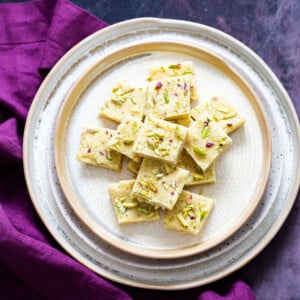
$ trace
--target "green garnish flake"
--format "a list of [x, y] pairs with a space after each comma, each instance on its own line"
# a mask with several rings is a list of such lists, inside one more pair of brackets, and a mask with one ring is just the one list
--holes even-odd
[[125, 103], [125, 100], [123, 99], [118, 99], [112, 98], [111, 100], [114, 104], [119, 105], [121, 105]]
[[199, 147], [195, 145], [194, 144], [193, 149], [196, 154], [202, 155], [200, 156], [204, 156], [208, 153], [203, 149], [202, 149]]
[[181, 64], [180, 63], [178, 64], [173, 64], [168, 66], [169, 69], [180, 69], [181, 68]]
[[206, 216], [208, 212], [208, 211], [205, 210], [201, 212], [200, 215], [200, 221], [202, 221]]
[[132, 139], [124, 139], [123, 143], [126, 145], [130, 145], [135, 141]]
[[132, 132], [135, 136], [138, 130], [138, 124], [135, 120], [135, 122], [133, 122], [132, 126], [131, 130], [132, 128]]
[[153, 151], [155, 151], [156, 148], [154, 143], [153, 143], [151, 139], [146, 139], [148, 147]]
[[130, 98], [131, 103], [135, 105], [137, 104], [134, 98]]
[[132, 88], [122, 93], [120, 96], [123, 96], [133, 92], [134, 90], [134, 88]]
[[183, 141], [183, 136], [178, 126], [176, 126], [175, 132], [175, 136], [177, 139], [181, 141], [182, 139]]
[[178, 220], [183, 227], [187, 228], [188, 226], [188, 224], [184, 218], [181, 213], [180, 213], [176, 215]]
[[165, 90], [164, 93], [164, 100], [167, 105], [170, 101], [168, 90]]
[[201, 138], [204, 139], [209, 136], [210, 132], [208, 126], [207, 126], [203, 127], [203, 128], [201, 132]]
[[137, 211], [141, 213], [147, 214], [147, 215], [151, 213], [152, 212], [152, 208], [150, 206], [148, 207], [142, 207], [140, 206], [136, 208]]

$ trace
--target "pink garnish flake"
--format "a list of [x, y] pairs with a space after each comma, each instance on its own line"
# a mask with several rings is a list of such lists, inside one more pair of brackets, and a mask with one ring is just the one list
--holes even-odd
[[106, 130], [105, 134], [106, 132], [106, 135], [108, 135], [108, 131]]
[[100, 155], [104, 156], [104, 153], [100, 151], [100, 153], [99, 151]]
[[157, 83], [155, 88], [157, 89], [160, 89], [163, 85], [160, 81], [158, 82]]
[[178, 93], [176, 92], [173, 94], [177, 97], [178, 97]]
[[210, 147], [214, 146], [214, 143], [210, 142], [207, 142], [206, 145], [206, 147]]
[[178, 83], [177, 84], [178, 87], [182, 87], [182, 85]]
[[173, 196], [176, 194], [173, 192], [170, 193], [172, 197]]
[[91, 149], [89, 147], [87, 150], [87, 153], [91, 153]]
[[185, 82], [184, 84], [184, 90], [188, 89], [187, 88], [187, 84]]

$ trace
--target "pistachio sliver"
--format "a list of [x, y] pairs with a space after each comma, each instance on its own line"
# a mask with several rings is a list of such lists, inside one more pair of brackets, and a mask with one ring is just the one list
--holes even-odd
[[181, 213], [177, 214], [176, 216], [182, 226], [186, 228], [188, 227], [188, 224]]
[[194, 144], [193, 149], [195, 153], [200, 155], [201, 156], [205, 156], [207, 153], [205, 150], [195, 145]]

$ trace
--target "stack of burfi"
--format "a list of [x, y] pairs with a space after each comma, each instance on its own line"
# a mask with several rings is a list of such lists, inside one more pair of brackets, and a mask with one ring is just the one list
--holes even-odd
[[129, 159], [127, 166], [137, 177], [133, 180], [126, 180], [109, 184], [109, 191], [111, 199], [119, 224], [124, 224], [159, 220], [160, 216], [159, 211], [164, 211], [165, 228], [193, 235], [198, 235], [213, 207], [214, 200], [185, 190], [186, 187], [216, 182], [216, 165], [217, 159], [223, 151], [231, 145], [232, 141], [228, 134], [243, 125], [245, 120], [232, 105], [220, 96], [216, 96], [204, 103], [191, 107], [191, 102], [195, 103], [198, 98], [195, 75], [192, 62], [183, 62], [176, 64], [164, 65], [150, 69], [148, 80], [145, 88], [132, 87], [124, 81], [116, 85], [112, 91], [111, 98], [101, 107], [99, 115], [114, 121], [118, 124], [116, 129], [98, 128], [87, 129], [82, 133], [79, 151], [77, 157], [82, 162], [118, 171], [121, 170], [122, 155]]

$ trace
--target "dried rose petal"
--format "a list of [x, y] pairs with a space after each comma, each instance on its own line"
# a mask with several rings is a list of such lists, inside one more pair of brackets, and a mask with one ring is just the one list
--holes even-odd
[[157, 89], [160, 89], [163, 85], [160, 81], [158, 82], [157, 83], [155, 88]]
[[207, 142], [206, 145], [206, 147], [211, 147], [215, 144], [211, 142]]

